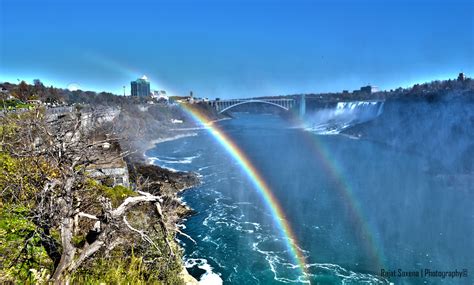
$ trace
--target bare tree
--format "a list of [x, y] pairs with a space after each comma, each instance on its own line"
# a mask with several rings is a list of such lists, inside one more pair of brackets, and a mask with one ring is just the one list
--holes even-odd
[[[41, 179], [30, 177], [35, 190], [29, 193], [27, 201], [32, 204], [30, 217], [36, 226], [43, 246], [54, 264], [54, 270], [50, 280], [59, 284], [68, 280], [73, 272], [98, 252], [108, 252], [125, 242], [124, 235], [135, 235], [159, 252], [160, 250], [155, 241], [157, 236], [153, 237], [145, 230], [137, 228], [128, 219], [128, 215], [133, 209], [147, 204], [153, 207], [156, 220], [167, 248], [167, 256], [174, 254], [168, 239], [169, 235], [161, 204], [163, 200], [160, 196], [141, 191], [139, 184], [135, 195], [127, 198], [114, 207], [111, 199], [99, 191], [93, 191], [90, 186], [89, 168], [100, 160], [105, 160], [102, 156], [104, 144], [110, 143], [117, 139], [114, 134], [100, 134], [96, 133], [99, 114], [78, 113], [62, 115], [46, 115], [43, 110], [1, 117], [3, 126], [14, 126], [14, 132], [3, 132], [0, 141], [0, 151], [9, 153], [13, 157], [27, 159], [39, 165], [48, 164], [48, 171], [41, 172]], [[88, 237], [84, 245], [79, 246], [72, 241], [76, 232], [86, 233]], [[1, 194], [17, 200], [13, 188], [9, 191]], [[53, 229], [59, 231], [60, 240], [55, 239], [52, 234]], [[118, 153], [122, 158], [127, 153]]]

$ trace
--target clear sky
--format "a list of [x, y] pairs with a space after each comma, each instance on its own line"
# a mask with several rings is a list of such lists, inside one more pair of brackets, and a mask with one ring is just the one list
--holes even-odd
[[461, 71], [474, 78], [474, 1], [470, 0], [333, 0], [319, 1], [223, 0], [219, 1], [181, 0], [158, 1], [132, 0], [128, 1], [118, 0], [0, 0], [0, 81], [18, 82], [16, 78], [30, 80], [38, 77], [45, 83], [65, 87], [71, 83], [77, 83], [85, 90], [105, 90], [120, 94], [124, 84], [130, 93], [130, 81], [147, 74], [152, 83], [152, 89], [163, 89], [182, 96], [192, 90], [196, 96], [230, 98], [330, 91], [351, 90], [368, 83], [387, 89], [435, 79], [453, 78]]

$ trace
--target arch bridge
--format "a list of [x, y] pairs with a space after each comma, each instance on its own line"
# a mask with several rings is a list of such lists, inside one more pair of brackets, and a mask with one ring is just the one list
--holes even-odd
[[209, 104], [214, 108], [220, 113], [223, 113], [235, 107], [245, 104], [255, 104], [253, 103], [262, 104], [266, 104], [275, 106], [287, 111], [295, 106], [295, 99], [231, 99], [229, 100], [219, 100], [209, 101]]

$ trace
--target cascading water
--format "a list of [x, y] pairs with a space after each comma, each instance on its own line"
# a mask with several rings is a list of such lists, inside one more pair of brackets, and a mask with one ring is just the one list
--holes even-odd
[[348, 127], [374, 119], [382, 113], [384, 101], [355, 101], [353, 102], [338, 102], [336, 106], [329, 108], [323, 108], [308, 112], [303, 119], [304, 123], [304, 128], [313, 132], [320, 134], [337, 134]]

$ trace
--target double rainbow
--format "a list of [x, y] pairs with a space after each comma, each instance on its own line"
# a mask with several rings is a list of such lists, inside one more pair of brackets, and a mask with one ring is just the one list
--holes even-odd
[[[357, 230], [357, 234], [365, 243], [365, 248], [371, 259], [374, 263], [374, 268], [385, 268], [383, 261], [384, 257], [383, 248], [380, 243], [380, 240], [376, 238], [374, 231], [366, 221], [360, 204], [354, 194], [354, 192], [349, 182], [344, 174], [343, 168], [334, 157], [332, 157], [331, 152], [320, 140], [318, 136], [308, 131], [302, 132], [304, 141], [308, 143], [313, 156], [317, 158], [322, 164], [324, 169], [330, 178], [332, 178], [335, 183], [335, 189], [341, 197], [341, 202], [346, 203], [345, 206], [347, 206], [350, 211], [352, 219], [352, 223]], [[304, 120], [294, 113], [295, 123], [300, 126], [305, 126]]]
[[[181, 104], [182, 110], [188, 114], [198, 123], [207, 128], [210, 133], [238, 163], [249, 178], [262, 198], [267, 207], [270, 211], [276, 225], [284, 237], [286, 246], [291, 253], [294, 260], [298, 265], [305, 278], [307, 278], [307, 268], [304, 255], [297, 245], [297, 239], [290, 226], [280, 205], [268, 186], [263, 177], [253, 165], [249, 159], [245, 154], [225, 133], [212, 123], [213, 121], [197, 108], [193, 108], [192, 104]], [[93, 55], [94, 62], [98, 62], [111, 70], [119, 70], [131, 78], [138, 73], [127, 67], [124, 66], [120, 63], [107, 58], [98, 54]], [[158, 85], [164, 86], [162, 83]]]
[[383, 264], [384, 255], [379, 240], [374, 237], [374, 232], [364, 218], [364, 215], [360, 204], [355, 196], [352, 188], [343, 174], [343, 169], [336, 159], [330, 156], [330, 151], [320, 141], [315, 135], [309, 132], [303, 132], [305, 138], [309, 144], [314, 156], [321, 162], [328, 176], [332, 178], [335, 183], [335, 189], [341, 197], [341, 202], [346, 203], [345, 206], [347, 206], [350, 211], [352, 219], [352, 223], [357, 230], [358, 236], [365, 241], [365, 247], [370, 256], [371, 259], [374, 263], [374, 268], [385, 268]]
[[304, 277], [307, 277], [305, 257], [297, 244], [297, 239], [291, 227], [286, 218], [283, 210], [281, 206], [263, 177], [253, 165], [247, 156], [217, 125], [213, 124], [213, 121], [197, 108], [194, 107], [190, 104], [181, 104], [182, 109], [188, 114], [197, 122], [207, 128], [210, 133], [216, 140], [231, 156], [240, 166], [244, 171], [262, 198], [267, 207], [270, 211], [276, 225], [284, 237], [286, 246], [291, 253], [294, 260], [298, 265]]

